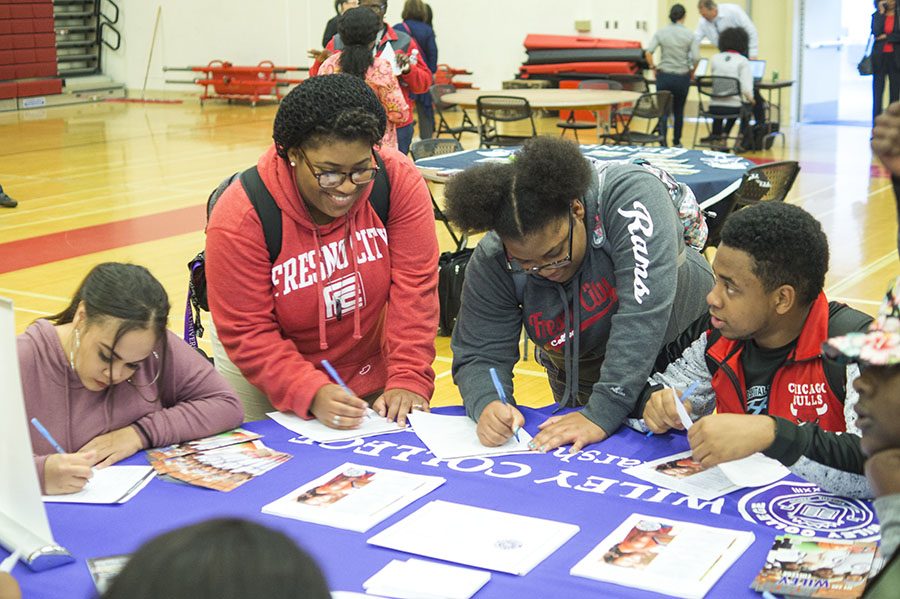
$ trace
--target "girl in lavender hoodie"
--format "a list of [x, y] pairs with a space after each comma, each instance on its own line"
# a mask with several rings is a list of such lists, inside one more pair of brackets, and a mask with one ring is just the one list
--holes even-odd
[[242, 405], [231, 388], [205, 358], [165, 328], [170, 305], [164, 288], [145, 267], [130, 264], [106, 263], [95, 266], [84, 279], [68, 307], [57, 315], [35, 321], [17, 339], [19, 363], [28, 418], [36, 417], [48, 430], [66, 453], [57, 453], [44, 437], [32, 431], [32, 447], [43, 491], [48, 494], [72, 493], [80, 490], [91, 476], [91, 467], [107, 467], [145, 448], [177, 443], [221, 432], [239, 425], [243, 417]]

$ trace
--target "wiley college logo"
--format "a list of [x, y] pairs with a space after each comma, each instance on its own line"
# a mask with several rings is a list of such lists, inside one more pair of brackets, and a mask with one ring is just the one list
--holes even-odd
[[738, 509], [745, 520], [772, 527], [784, 533], [810, 538], [870, 541], [878, 538], [880, 529], [871, 506], [865, 501], [836, 496], [825, 492], [813, 483], [781, 481], [746, 494], [739, 502]]

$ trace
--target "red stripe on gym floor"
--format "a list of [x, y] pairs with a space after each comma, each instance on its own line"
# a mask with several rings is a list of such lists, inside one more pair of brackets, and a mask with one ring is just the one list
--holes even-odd
[[0, 244], [0, 274], [6, 273], [98, 252], [161, 239], [177, 235], [203, 230], [206, 216], [204, 205], [196, 205], [175, 210], [54, 233]]

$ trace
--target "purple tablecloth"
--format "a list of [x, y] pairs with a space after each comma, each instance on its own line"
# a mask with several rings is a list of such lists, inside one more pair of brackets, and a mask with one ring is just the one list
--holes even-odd
[[[739, 510], [741, 498], [759, 496], [760, 500], [747, 502], [746, 511], [759, 511], [762, 519], [778, 522], [763, 513], [780, 499], [760, 495], [759, 490], [744, 490], [710, 502], [699, 501], [643, 482], [622, 473], [623, 468], [688, 449], [682, 432], [648, 438], [627, 429], [573, 457], [564, 448], [548, 455], [522, 455], [442, 461], [433, 458], [412, 431], [325, 445], [288, 443], [294, 434], [269, 420], [246, 424], [246, 428], [262, 433], [265, 445], [294, 455], [288, 462], [229, 493], [154, 480], [129, 503], [113, 506], [46, 504], [55, 539], [75, 556], [77, 562], [37, 574], [19, 564], [14, 571], [26, 598], [87, 598], [95, 592], [84, 559], [133, 552], [142, 542], [164, 531], [213, 517], [244, 517], [286, 532], [319, 560], [333, 590], [362, 591], [361, 583], [393, 559], [407, 559], [410, 555], [367, 545], [365, 540], [432, 500], [440, 499], [577, 524], [582, 530], [525, 577], [493, 572], [491, 581], [475, 596], [479, 599], [519, 597], [656, 597], [660, 595], [570, 576], [569, 569], [632, 512], [754, 532], [757, 540], [713, 588], [709, 597], [759, 597], [748, 586], [760, 567], [778, 529], [743, 518]], [[447, 483], [364, 534], [261, 514], [260, 507], [348, 460], [367, 465], [446, 477]], [[816, 494], [808, 483], [784, 483], [780, 489], [781, 499], [795, 497], [788, 506], [799, 522], [815, 528], [817, 516], [826, 530], [839, 519], [858, 538], [876, 529], [869, 505]], [[532, 434], [551, 409], [525, 410], [526, 427]], [[124, 463], [146, 463], [143, 453]], [[445, 408], [440, 412], [462, 414], [462, 408]]]

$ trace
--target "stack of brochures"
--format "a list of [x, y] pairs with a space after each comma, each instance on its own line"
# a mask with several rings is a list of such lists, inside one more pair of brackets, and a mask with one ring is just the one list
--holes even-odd
[[524, 576], [576, 534], [580, 528], [576, 525], [443, 501], [432, 501], [417, 511], [369, 539], [367, 543], [409, 553], [486, 569]]
[[690, 599], [702, 599], [716, 582], [754, 541], [754, 535], [749, 532], [717, 528], [634, 513], [627, 519], [570, 570], [573, 575]]
[[193, 485], [221, 491], [230, 491], [290, 459], [292, 455], [267, 448], [259, 439], [260, 435], [240, 428], [224, 433], [185, 443], [147, 451], [148, 460], [155, 471], [164, 477]]
[[411, 503], [431, 492], [446, 481], [441, 477], [415, 474], [349, 463], [345, 463], [261, 508], [264, 513], [360, 532], [364, 532]]
[[862, 596], [875, 557], [877, 546], [875, 542], [819, 540], [787, 535], [777, 537], [767, 556], [765, 565], [751, 585], [753, 590], [794, 596], [810, 596], [822, 598], [849, 599]]
[[382, 595], [398, 599], [469, 599], [476, 593], [490, 580], [491, 576], [489, 572], [414, 559], [410, 559], [406, 561], [394, 560], [362, 584], [368, 594]]

